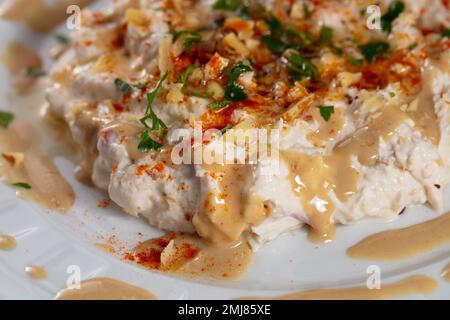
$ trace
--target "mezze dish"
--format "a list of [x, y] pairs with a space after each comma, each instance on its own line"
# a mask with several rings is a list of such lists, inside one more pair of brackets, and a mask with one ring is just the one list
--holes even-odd
[[[81, 157], [75, 173], [77, 178], [107, 192], [110, 199], [130, 215], [144, 217], [151, 226], [169, 232], [167, 236], [141, 243], [124, 258], [151, 268], [167, 271], [179, 270], [221, 278], [234, 278], [242, 275], [252, 252], [286, 232], [308, 227], [311, 241], [321, 243], [333, 240], [336, 225], [347, 225], [363, 220], [392, 221], [408, 207], [427, 203], [439, 212], [443, 210], [443, 190], [450, 180], [450, 9], [447, 1], [403, 0], [364, 1], [162, 0], [147, 1], [121, 0], [111, 2], [101, 10], [85, 9], [81, 12], [81, 26], [65, 37], [61, 37], [48, 74], [46, 115], [64, 123]], [[263, 132], [270, 136], [263, 147], [259, 138], [239, 146], [238, 140], [251, 132]], [[248, 150], [271, 149], [250, 160]], [[228, 161], [206, 161], [205, 150], [211, 155]], [[180, 131], [194, 133], [187, 143], [181, 138]], [[377, 4], [381, 14], [367, 9]], [[229, 156], [233, 145], [238, 150]]]

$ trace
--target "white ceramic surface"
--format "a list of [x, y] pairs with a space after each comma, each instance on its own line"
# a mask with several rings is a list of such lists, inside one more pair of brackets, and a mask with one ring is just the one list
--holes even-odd
[[[0, 252], [0, 299], [51, 299], [60, 288], [64, 287], [68, 277], [67, 268], [72, 265], [80, 266], [83, 279], [101, 276], [116, 278], [148, 289], [162, 299], [227, 299], [242, 296], [270, 296], [295, 291], [301, 291], [309, 289], [364, 285], [368, 276], [366, 272], [368, 266], [375, 264], [382, 269], [382, 285], [402, 279], [410, 275], [427, 274], [439, 281], [439, 287], [433, 294], [425, 296], [416, 295], [403, 298], [450, 299], [450, 285], [440, 279], [441, 270], [450, 262], [450, 245], [442, 247], [435, 251], [412, 259], [393, 263], [380, 263], [349, 259], [345, 253], [346, 249], [359, 240], [372, 233], [387, 229], [407, 226], [438, 216], [431, 209], [425, 206], [409, 209], [396, 221], [388, 224], [376, 223], [362, 223], [338, 228], [335, 241], [322, 246], [317, 246], [307, 241], [305, 230], [286, 235], [267, 245], [257, 253], [246, 277], [238, 281], [228, 282], [193, 279], [182, 279], [146, 270], [134, 265], [123, 262], [120, 258], [103, 252], [94, 245], [115, 234], [126, 247], [138, 241], [162, 233], [149, 227], [145, 222], [122, 213], [114, 206], [104, 209], [98, 208], [97, 204], [105, 195], [76, 181], [73, 177], [74, 164], [63, 158], [58, 158], [56, 164], [74, 188], [77, 195], [77, 203], [68, 214], [50, 212], [32, 203], [23, 201], [16, 197], [15, 191], [4, 184], [0, 184], [0, 232], [12, 235], [17, 239], [18, 245], [16, 250], [9, 252]], [[44, 37], [34, 34], [22, 25], [0, 22], [0, 51], [10, 40], [17, 39], [38, 49], [44, 56], [53, 40], [51, 36]], [[14, 109], [8, 94], [9, 74], [0, 66], [0, 110]], [[46, 267], [49, 277], [41, 281], [31, 281], [23, 271], [29, 263]], [[446, 209], [450, 210], [450, 190], [446, 191]], [[142, 232], [145, 237], [139, 237], [137, 232]]]

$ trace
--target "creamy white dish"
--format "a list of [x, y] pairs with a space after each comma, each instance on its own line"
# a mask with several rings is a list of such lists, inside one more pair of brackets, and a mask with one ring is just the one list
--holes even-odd
[[[309, 226], [314, 240], [326, 241], [332, 238], [335, 225], [353, 223], [364, 219], [393, 220], [408, 206], [428, 203], [438, 211], [442, 210], [442, 190], [449, 182], [450, 150], [450, 11], [445, 1], [379, 1], [381, 15], [379, 21], [365, 10], [375, 1], [184, 1], [180, 0], [148, 1], [113, 1], [100, 11], [82, 10], [81, 28], [72, 33], [56, 56], [50, 71], [51, 86], [47, 91], [48, 112], [67, 123], [82, 156], [76, 175], [105, 191], [128, 214], [145, 217], [151, 225], [167, 231], [194, 233], [217, 245], [246, 240], [254, 250], [286, 232]], [[169, 155], [178, 141], [174, 133], [176, 129], [193, 127], [195, 121], [201, 122], [204, 129], [215, 128], [222, 132], [204, 143], [206, 148], [219, 148], [221, 140], [238, 128], [279, 129], [279, 159], [260, 159], [256, 164], [234, 165], [174, 164]]]

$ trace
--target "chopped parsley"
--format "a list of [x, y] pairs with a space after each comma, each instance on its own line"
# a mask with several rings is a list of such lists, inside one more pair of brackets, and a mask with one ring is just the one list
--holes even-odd
[[307, 4], [303, 4], [303, 13], [304, 19], [309, 19], [311, 15], [311, 12]]
[[347, 63], [348, 62], [356, 67], [361, 67], [363, 61], [360, 59], [358, 59], [354, 57], [348, 57], [347, 59]]
[[42, 77], [47, 75], [47, 73], [43, 69], [36, 67], [31, 67], [27, 69], [27, 75], [31, 77]]
[[232, 125], [228, 124], [230, 125], [228, 125], [222, 129], [220, 131], [222, 135], [223, 135], [232, 128]]
[[186, 86], [189, 75], [196, 69], [199, 68], [195, 65], [190, 65], [184, 72], [181, 76], [181, 82], [183, 85], [184, 88]]
[[138, 150], [144, 153], [146, 153], [152, 150], [158, 151], [157, 150], [161, 149], [162, 145], [158, 142], [152, 139], [149, 135], [149, 132], [150, 131], [146, 130], [141, 133], [140, 140], [140, 142], [138, 146]]
[[183, 43], [184, 51], [187, 52], [189, 51], [191, 45], [193, 44], [201, 41], [201, 34], [195, 31], [189, 31], [183, 30], [184, 31], [179, 31], [172, 29], [168, 32], [173, 35], [174, 39], [175, 40], [179, 38], [183, 39]]
[[443, 37], [450, 38], [450, 28], [445, 28], [447, 29], [443, 29], [441, 32], [441, 34]]
[[[171, 71], [166, 71], [166, 72], [159, 81], [155, 88], [147, 94], [147, 108], [144, 117], [140, 119], [141, 124], [147, 129], [141, 133], [140, 142], [138, 146], [138, 149], [143, 152], [147, 152], [151, 150], [159, 150], [162, 146], [160, 143], [154, 140], [150, 136], [150, 132], [154, 132], [158, 133], [160, 138], [163, 136], [167, 128], [165, 124], [154, 112], [152, 108], [153, 103], [162, 86], [162, 84], [167, 78], [170, 72]], [[151, 120], [151, 128], [147, 122], [148, 120]]]
[[236, 82], [241, 74], [252, 71], [252, 67], [248, 65], [245, 65], [242, 61], [238, 61], [231, 69], [225, 71], [226, 74], [229, 75], [229, 78], [226, 85], [225, 94], [225, 100], [234, 101], [234, 102], [239, 101], [245, 100], [247, 98], [247, 94], [245, 93], [244, 89], [240, 84]]
[[14, 116], [12, 113], [4, 111], [0, 111], [0, 127], [3, 128], [7, 128], [14, 118]]
[[296, 48], [300, 49], [310, 45], [314, 43], [312, 35], [307, 32], [300, 31], [292, 27], [285, 28], [277, 18], [272, 15], [265, 19], [266, 22], [272, 34], [263, 36], [261, 40], [267, 47], [271, 52], [275, 54], [279, 54], [283, 52], [289, 48]]
[[208, 107], [210, 109], [215, 110], [219, 110], [228, 106], [233, 103], [231, 102], [233, 101], [225, 100], [218, 100], [220, 101], [215, 101], [209, 104]]
[[133, 88], [138, 89], [142, 89], [147, 86], [150, 82], [151, 81], [148, 81], [144, 83], [130, 84], [118, 78], [116, 78], [114, 82], [115, 86], [122, 92], [127, 93], [133, 90]]
[[319, 73], [317, 67], [308, 59], [302, 56], [298, 52], [294, 51], [287, 56], [288, 62], [288, 69], [291, 76], [294, 80], [301, 80], [304, 78], [310, 78], [314, 81], [319, 81]]
[[[291, 38], [293, 38], [291, 37], [297, 38], [293, 40], [299, 39], [301, 43], [301, 46], [307, 46], [313, 44], [314, 41], [312, 35], [309, 33], [304, 31], [300, 31], [292, 27], [290, 27], [286, 29], [286, 31]], [[293, 46], [298, 46], [298, 44], [293, 44]]]
[[11, 185], [15, 187], [17, 188], [26, 189], [31, 189], [31, 187], [28, 183], [22, 182], [18, 182]]
[[124, 81], [118, 78], [116, 78], [114, 82], [115, 86], [122, 92], [126, 93], [132, 91], [132, 86]]
[[334, 106], [320, 106], [319, 109], [320, 109], [320, 113], [323, 119], [328, 122], [331, 117], [332, 114], [334, 114]]
[[272, 53], [280, 54], [284, 52], [287, 48], [287, 45], [282, 41], [272, 36], [270, 36], [266, 35], [261, 38], [262, 44], [263, 42]]
[[237, 10], [243, 5], [241, 0], [217, 0], [213, 5], [213, 10], [235, 11]]
[[56, 41], [63, 45], [67, 46], [70, 45], [70, 40], [69, 38], [65, 36], [60, 34], [57, 34], [54, 36]]
[[386, 55], [389, 51], [390, 47], [388, 43], [381, 41], [376, 41], [378, 42], [373, 42], [368, 44], [359, 46], [359, 48], [361, 52], [367, 61], [370, 63], [376, 60], [378, 57]]
[[333, 29], [327, 26], [323, 26], [321, 30], [320, 37], [320, 42], [323, 44], [329, 44], [332, 42], [333, 34]]
[[391, 32], [392, 28], [392, 23], [405, 9], [405, 5], [402, 1], [396, 0], [395, 0], [390, 3], [388, 10], [381, 18], [381, 22], [383, 31], [387, 32]]

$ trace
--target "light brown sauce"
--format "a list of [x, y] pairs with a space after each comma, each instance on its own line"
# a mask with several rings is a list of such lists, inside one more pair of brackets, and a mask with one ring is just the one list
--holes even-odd
[[386, 107], [367, 127], [360, 130], [351, 137], [338, 145], [330, 155], [324, 156], [317, 154], [310, 155], [287, 151], [283, 152], [281, 156], [290, 169], [290, 174], [289, 178], [292, 188], [301, 201], [302, 206], [308, 215], [313, 232], [310, 238], [314, 241], [322, 241], [331, 239], [334, 234], [334, 227], [330, 220], [335, 207], [333, 202], [329, 195], [333, 191], [341, 202], [347, 201], [356, 191], [357, 184], [360, 178], [360, 174], [351, 161], [355, 157], [361, 164], [369, 166], [376, 164], [379, 146], [379, 139], [389, 140], [397, 128], [407, 118], [401, 111], [393, 107]]
[[320, 147], [324, 146], [326, 142], [330, 141], [334, 141], [339, 134], [342, 130], [345, 124], [344, 113], [343, 109], [335, 109], [334, 114], [330, 117], [329, 121], [325, 121], [320, 114], [320, 109], [314, 107], [309, 109], [306, 116], [311, 115], [313, 119], [317, 122], [319, 126], [316, 131], [308, 135], [308, 139], [312, 142], [314, 146]]
[[157, 269], [165, 272], [176, 273], [190, 276], [194, 275], [214, 278], [219, 279], [238, 279], [244, 275], [252, 260], [252, 252], [248, 244], [244, 241], [238, 241], [227, 245], [217, 246], [205, 243], [203, 240], [196, 236], [183, 234], [171, 234], [161, 238], [149, 240], [138, 245], [135, 249], [132, 255], [132, 260], [145, 267], [152, 269]]
[[450, 282], [450, 264], [446, 266], [442, 272], [441, 277], [442, 275], [442, 277], [446, 282]]
[[198, 234], [203, 238], [213, 243], [218, 244], [230, 243], [239, 240], [242, 234], [249, 226], [258, 224], [263, 220], [267, 213], [264, 207], [262, 200], [257, 197], [248, 195], [249, 193], [246, 187], [251, 176], [251, 166], [247, 165], [230, 164], [222, 165], [217, 164], [207, 165], [203, 164], [203, 168], [214, 175], [214, 179], [219, 186], [220, 192], [211, 192], [206, 196], [198, 213], [194, 216], [193, 221], [194, 226]]
[[405, 228], [385, 231], [369, 236], [347, 250], [347, 252], [350, 257], [361, 259], [382, 261], [407, 259], [432, 250], [445, 244], [450, 243], [450, 213], [432, 220]]
[[11, 251], [15, 249], [17, 245], [17, 243], [15, 239], [11, 236], [2, 234], [1, 236], [0, 234], [0, 250], [7, 251]]
[[95, 243], [95, 246], [106, 253], [113, 254], [117, 253], [116, 252], [116, 250], [112, 245], [103, 243]]
[[436, 145], [438, 145], [440, 141], [440, 125], [439, 127], [437, 116], [434, 110], [433, 88], [434, 80], [439, 72], [445, 72], [450, 75], [450, 52], [442, 53], [440, 60], [429, 60], [427, 65], [424, 70], [422, 80], [422, 88], [418, 98], [411, 104], [412, 108], [408, 108], [408, 114], [422, 132], [423, 136]]
[[422, 275], [417, 276], [412, 276], [393, 284], [384, 285], [379, 289], [370, 290], [366, 287], [357, 287], [333, 289], [317, 290], [305, 291], [307, 292], [294, 293], [276, 297], [264, 298], [265, 297], [249, 298], [252, 299], [287, 300], [380, 300], [415, 294], [431, 294], [437, 287], [437, 283], [433, 278]]
[[[8, 129], [0, 129], [0, 170], [0, 174], [6, 183], [11, 184], [22, 182], [29, 184], [32, 189], [27, 189], [17, 188], [18, 195], [25, 199], [34, 201], [50, 209], [65, 212], [71, 208], [75, 200], [75, 195], [71, 187], [61, 175], [53, 163], [48, 159], [34, 146], [35, 142], [35, 134], [32, 125], [18, 121], [14, 121], [10, 125]], [[11, 152], [21, 156], [14, 160], [10, 158]]]
[[44, 268], [37, 266], [33, 265], [31, 266], [27, 266], [25, 269], [26, 274], [32, 279], [35, 280], [41, 280], [46, 279], [48, 275]]
[[49, 6], [45, 0], [7, 0], [0, 6], [0, 18], [13, 21], [23, 21], [33, 30], [39, 32], [48, 32], [55, 27], [65, 19], [70, 16], [65, 13], [69, 5], [77, 5], [81, 7], [85, 6], [92, 2], [92, 0], [60, 0], [53, 2], [54, 4]]
[[82, 281], [79, 289], [74, 288], [72, 289], [67, 288], [60, 291], [55, 298], [57, 300], [156, 300], [156, 297], [146, 289], [140, 288], [118, 280], [107, 278], [94, 278], [86, 281]]
[[36, 51], [19, 42], [11, 42], [6, 45], [5, 51], [1, 54], [1, 60], [9, 71], [11, 78], [11, 86], [15, 89], [18, 94], [24, 94], [36, 83], [38, 78], [29, 74], [29, 70], [32, 68], [41, 69], [43, 64], [40, 56]]

